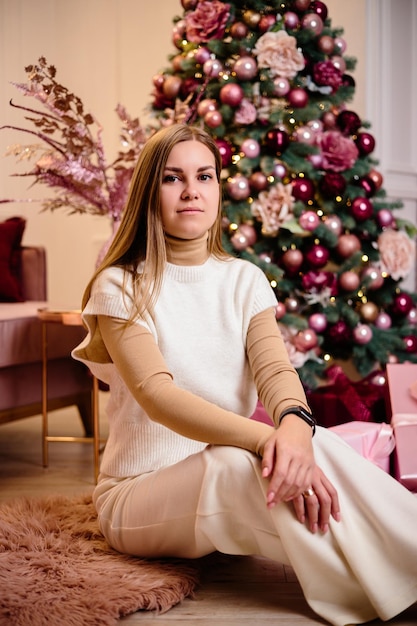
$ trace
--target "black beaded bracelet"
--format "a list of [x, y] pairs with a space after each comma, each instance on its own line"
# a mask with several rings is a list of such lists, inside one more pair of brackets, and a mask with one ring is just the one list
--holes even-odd
[[284, 417], [289, 414], [294, 414], [305, 421], [312, 429], [312, 436], [314, 436], [316, 430], [316, 426], [317, 422], [313, 416], [301, 406], [293, 406], [284, 410], [281, 414], [279, 418], [278, 425], [280, 425]]

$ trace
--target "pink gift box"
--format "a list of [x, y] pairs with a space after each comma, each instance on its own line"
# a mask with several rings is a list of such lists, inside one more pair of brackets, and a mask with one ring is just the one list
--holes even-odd
[[387, 379], [389, 396], [387, 400], [396, 442], [394, 457], [394, 477], [411, 491], [417, 491], [417, 364], [405, 363], [403, 364], [387, 364]]
[[353, 421], [331, 427], [328, 429], [338, 435], [351, 446], [360, 454], [388, 473], [390, 470], [390, 456], [395, 447], [395, 440], [392, 427], [389, 424], [357, 421]]

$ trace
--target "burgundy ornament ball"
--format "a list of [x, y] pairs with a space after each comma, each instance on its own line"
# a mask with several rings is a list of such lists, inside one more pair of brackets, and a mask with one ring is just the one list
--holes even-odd
[[328, 172], [320, 179], [319, 186], [320, 190], [326, 198], [332, 199], [338, 196], [342, 196], [346, 188], [347, 184], [345, 178], [340, 174], [336, 172]]
[[198, 2], [198, 0], [181, 0], [181, 3], [183, 7], [186, 11], [189, 10], [191, 10], [195, 8]]
[[297, 87], [290, 90], [287, 96], [289, 102], [293, 107], [298, 108], [302, 108], [307, 106], [309, 98], [307, 92], [301, 88]]
[[323, 22], [320, 16], [316, 13], [309, 13], [304, 15], [301, 21], [301, 25], [304, 29], [312, 31], [316, 36], [320, 35], [323, 30]]
[[311, 1], [312, 0], [295, 0], [294, 3], [295, 8], [299, 11], [301, 12], [305, 11], [309, 8]]
[[368, 198], [357, 197], [352, 201], [350, 209], [351, 213], [359, 223], [370, 218], [373, 214], [373, 206], [371, 202]]
[[250, 194], [250, 190], [249, 181], [246, 177], [241, 174], [237, 174], [226, 181], [226, 189], [228, 194], [232, 199], [237, 200], [242, 200], [248, 198]]
[[268, 14], [266, 15], [262, 15], [258, 25], [258, 30], [262, 33], [264, 33], [268, 31], [276, 22], [276, 16], [272, 14]]
[[410, 312], [413, 307], [413, 301], [410, 295], [404, 292], [400, 292], [394, 296], [392, 307], [392, 311], [395, 315], [400, 316], [406, 316]]
[[383, 177], [381, 173], [374, 169], [372, 169], [368, 174], [369, 178], [371, 178], [375, 184], [375, 188], [378, 189], [382, 186], [383, 181]]
[[340, 112], [336, 119], [337, 125], [343, 133], [347, 134], [352, 135], [356, 134], [359, 129], [361, 125], [361, 121], [358, 115], [353, 111], [345, 110]]
[[372, 330], [370, 326], [366, 324], [358, 324], [353, 331], [353, 336], [356, 343], [360, 345], [365, 345], [371, 341], [373, 336]]
[[325, 331], [328, 323], [325, 314], [321, 313], [314, 313], [309, 317], [308, 322], [309, 326], [317, 333], [321, 333]]
[[273, 128], [266, 133], [265, 140], [266, 145], [270, 152], [276, 154], [280, 154], [285, 151], [288, 146], [289, 142], [289, 136], [287, 132], [283, 130], [277, 128]]
[[327, 263], [329, 259], [330, 254], [328, 249], [324, 246], [320, 244], [314, 244], [306, 251], [305, 256], [306, 260], [311, 267], [318, 268], [324, 267]]
[[361, 187], [365, 192], [366, 197], [372, 197], [375, 193], [376, 189], [374, 181], [368, 176], [364, 176], [359, 180], [359, 184]]
[[315, 230], [320, 223], [320, 219], [316, 212], [310, 210], [308, 211], [304, 211], [301, 215], [299, 219], [299, 224], [303, 229], [311, 232]]
[[250, 188], [258, 192], [267, 189], [269, 184], [266, 176], [263, 172], [259, 171], [255, 171], [250, 175], [249, 180]]
[[320, 16], [323, 22], [327, 19], [328, 11], [328, 9], [326, 5], [320, 0], [313, 0], [308, 8], [315, 13]]
[[347, 233], [340, 236], [337, 246], [337, 253], [344, 258], [348, 258], [361, 249], [361, 245], [360, 241], [356, 235], [349, 233]]
[[256, 60], [250, 56], [243, 56], [238, 58], [233, 66], [233, 70], [236, 74], [237, 78], [242, 81], [247, 81], [253, 79], [257, 74], [258, 68]]
[[244, 96], [243, 90], [241, 86], [235, 83], [228, 83], [221, 88], [219, 95], [221, 102], [228, 105], [232, 107], [236, 107], [240, 105]]
[[291, 271], [298, 271], [301, 266], [303, 262], [303, 256], [302, 252], [298, 249], [288, 249], [282, 256], [282, 262], [285, 267], [286, 268]]
[[227, 168], [232, 162], [232, 157], [233, 151], [232, 147], [229, 142], [223, 139], [219, 138], [215, 140], [222, 158], [222, 164], [223, 168]]
[[286, 298], [285, 303], [286, 311], [290, 313], [294, 313], [298, 311], [300, 304], [298, 300], [294, 297], [290, 297]]
[[298, 178], [293, 181], [292, 186], [292, 194], [295, 198], [304, 202], [308, 202], [314, 198], [315, 190], [314, 183], [310, 179], [306, 178]]
[[355, 142], [361, 156], [365, 156], [370, 154], [374, 150], [376, 143], [374, 137], [370, 133], [362, 132], [357, 135]]
[[345, 343], [351, 340], [351, 330], [347, 324], [344, 320], [340, 320], [329, 327], [326, 333], [327, 337], [333, 342], [337, 344]]
[[417, 337], [414, 335], [409, 335], [404, 337], [404, 343], [406, 352], [411, 353], [417, 353]]

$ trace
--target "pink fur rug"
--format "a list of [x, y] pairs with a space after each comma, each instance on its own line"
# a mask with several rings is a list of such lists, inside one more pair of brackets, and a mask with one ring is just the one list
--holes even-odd
[[41, 499], [23, 498], [0, 504], [0, 626], [43, 626], [47, 624], [63, 626], [113, 626], [119, 618], [139, 610], [167, 611], [192, 593], [198, 582], [198, 565], [191, 562], [177, 560], [161, 561], [148, 561], [120, 554], [109, 547], [100, 533], [90, 496], [71, 498], [55, 496]]

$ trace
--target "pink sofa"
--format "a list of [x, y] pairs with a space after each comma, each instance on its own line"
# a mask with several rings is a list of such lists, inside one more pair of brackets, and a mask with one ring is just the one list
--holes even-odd
[[[21, 247], [22, 261], [21, 277], [25, 302], [0, 302], [0, 424], [42, 413], [42, 357], [41, 324], [37, 316], [37, 308], [48, 306], [46, 282], [46, 253], [44, 247]], [[87, 436], [92, 434], [91, 396], [92, 379], [85, 367], [71, 358], [70, 353], [85, 335], [85, 330], [80, 326], [64, 326], [60, 324], [50, 323], [48, 329], [48, 411], [76, 404]]]

